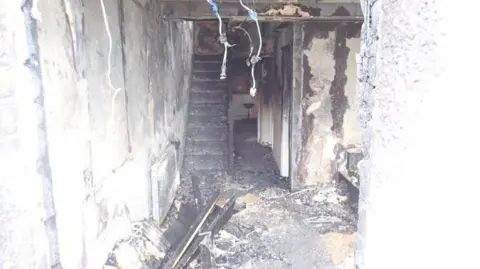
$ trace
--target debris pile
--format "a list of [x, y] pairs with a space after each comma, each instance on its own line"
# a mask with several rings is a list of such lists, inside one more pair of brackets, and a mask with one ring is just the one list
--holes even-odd
[[216, 268], [214, 251], [218, 250], [215, 246], [214, 237], [222, 228], [235, 212], [239, 210], [235, 205], [236, 199], [235, 194], [229, 195], [216, 190], [205, 203], [199, 189], [199, 179], [192, 175], [193, 194], [195, 205], [185, 203], [181, 205], [181, 209], [175, 222], [167, 228], [163, 228], [149, 221], [135, 223], [132, 227], [132, 236], [116, 245], [103, 269], [180, 269], [187, 268], [190, 264], [200, 264], [203, 269]]
[[199, 255], [203, 268], [216, 268], [215, 261], [212, 251], [214, 244], [214, 236], [225, 223], [228, 217], [229, 213], [233, 213], [235, 202], [235, 196], [231, 197], [222, 205], [220, 205], [220, 192], [217, 191], [205, 204], [201, 203], [201, 197], [195, 197], [195, 200], [200, 202], [197, 204], [198, 214], [195, 220], [188, 230], [187, 234], [182, 237], [180, 241], [169, 249], [164, 259], [160, 268], [167, 269], [184, 268]]

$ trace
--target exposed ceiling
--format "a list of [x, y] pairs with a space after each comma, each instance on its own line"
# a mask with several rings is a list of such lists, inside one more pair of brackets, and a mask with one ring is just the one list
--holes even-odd
[[[256, 11], [258, 15], [259, 20], [266, 21], [310, 21], [314, 20], [341, 21], [345, 20], [350, 21], [359, 21], [363, 20], [360, 4], [358, 0], [293, 0], [243, 0], [243, 3]], [[160, 0], [165, 3], [163, 15], [165, 19], [201, 20], [216, 19], [209, 4], [206, 0]], [[244, 20], [248, 15], [247, 11], [241, 6], [239, 0], [216, 0], [220, 14], [223, 19], [236, 20]]]

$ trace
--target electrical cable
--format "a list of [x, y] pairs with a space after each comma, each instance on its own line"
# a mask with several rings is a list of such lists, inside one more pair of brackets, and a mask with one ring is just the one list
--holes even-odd
[[111, 101], [111, 117], [113, 121], [115, 118], [115, 101], [118, 95], [121, 91], [123, 89], [114, 87], [111, 79], [112, 67], [111, 61], [112, 56], [113, 44], [113, 40], [109, 25], [107, 13], [105, 5], [104, 0], [100, 0], [100, 4], [101, 6], [104, 23], [105, 30], [107, 34], [108, 42], [107, 66], [107, 71], [106, 75], [108, 87], [114, 92]]
[[111, 63], [112, 52], [113, 46], [113, 42], [111, 33], [108, 21], [108, 19], [104, 2], [104, 0], [100, 0], [104, 22], [105, 28], [105, 30], [107, 34], [109, 47], [108, 46], [107, 65], [107, 75], [106, 73], [107, 79], [107, 83], [109, 87], [115, 91], [114, 97], [117, 97], [116, 96], [121, 89], [119, 88], [115, 88], [112, 83], [111, 76], [111, 68], [112, 70]]
[[227, 53], [229, 47], [233, 47], [234, 45], [229, 44], [227, 39], [226, 34], [224, 34], [222, 29], [223, 24], [222, 21], [217, 4], [216, 5], [215, 0], [206, 0], [210, 5], [212, 9], [218, 20], [219, 26], [219, 39], [220, 43], [224, 45], [224, 53], [220, 77], [221, 80], [225, 80], [227, 78], [226, 73]]
[[242, 1], [243, 0], [239, 0], [240, 3], [243, 8], [248, 11], [249, 17], [256, 23], [259, 39], [259, 45], [258, 49], [257, 54], [253, 56], [250, 58], [251, 68], [251, 73], [253, 85], [250, 89], [250, 94], [253, 98], [255, 95], [257, 90], [256, 87], [256, 82], [254, 74], [255, 72], [255, 66], [261, 59], [260, 55], [262, 47], [262, 43], [263, 43], [260, 26], [258, 20], [257, 13], [253, 10], [246, 6]]
[[249, 53], [248, 57], [246, 61], [246, 65], [249, 66], [250, 66], [250, 57], [252, 56], [254, 48], [251, 37], [247, 30], [240, 26], [242, 25], [238, 25], [232, 28], [233, 33], [236, 29], [242, 30], [247, 37], [248, 37], [249, 41]]

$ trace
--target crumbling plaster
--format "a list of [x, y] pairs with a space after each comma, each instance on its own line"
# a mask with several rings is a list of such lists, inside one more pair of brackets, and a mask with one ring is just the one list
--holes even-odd
[[[218, 21], [215, 20], [211, 21], [203, 21], [195, 23], [195, 27], [194, 50], [196, 55], [223, 55], [224, 50], [224, 46], [219, 42], [219, 25]], [[227, 31], [224, 23], [223, 26], [223, 31]]]
[[358, 72], [357, 63], [357, 58], [360, 51], [360, 38], [356, 34], [354, 37], [346, 40], [346, 46], [349, 50], [347, 62], [347, 68], [346, 72], [347, 80], [345, 87], [345, 96], [347, 97], [348, 101], [343, 121], [343, 136], [342, 143], [345, 148], [357, 147], [361, 147], [361, 131], [360, 122], [358, 116], [358, 108], [356, 100], [357, 92], [357, 70]]
[[[9, 70], [12, 74], [0, 76], [1, 110], [0, 133], [2, 169], [1, 174], [1, 201], [4, 206], [0, 209], [2, 231], [18, 230], [22, 236], [14, 232], [0, 234], [2, 268], [44, 268], [61, 264], [63, 268], [101, 268], [116, 241], [129, 236], [131, 222], [155, 215], [160, 219], [166, 214], [178, 184], [181, 165], [191, 71], [193, 26], [188, 22], [165, 22], [161, 20], [162, 4], [156, 1], [104, 0], [108, 27], [104, 23], [100, 1], [56, 0], [52, 1], [7, 1], [0, 4], [0, 73]], [[158, 180], [164, 188], [151, 192], [151, 178]], [[13, 83], [4, 83], [5, 77], [14, 77]], [[112, 46], [110, 52], [108, 30], [111, 36]], [[152, 205], [152, 195], [158, 203]], [[151, 166], [164, 168], [155, 171]], [[4, 195], [4, 190], [15, 195]], [[12, 169], [3, 169], [4, 163]]]
[[352, 64], [352, 59], [356, 55], [355, 39], [353, 33], [359, 28], [359, 24], [311, 23], [303, 23], [300, 34], [304, 35], [303, 43], [297, 43], [296, 46], [301, 46], [303, 56], [302, 67], [304, 83], [295, 88], [302, 91], [301, 106], [302, 120], [301, 133], [300, 161], [298, 167], [298, 180], [305, 185], [330, 183], [335, 177], [336, 171], [336, 164], [340, 151], [346, 147], [357, 145], [361, 142], [357, 138], [360, 132], [360, 128], [352, 116], [355, 112], [354, 102], [356, 94], [355, 84], [356, 70], [356, 64]]
[[311, 90], [303, 101], [306, 106], [305, 114], [305, 118], [308, 122], [304, 128], [306, 140], [303, 145], [304, 150], [302, 170], [302, 180], [309, 184], [329, 182], [330, 178], [332, 157], [334, 158], [333, 151], [338, 139], [332, 132], [331, 128], [333, 124], [332, 113], [332, 105], [331, 96], [329, 91], [333, 81], [335, 73], [335, 65], [334, 52], [336, 39], [335, 38], [335, 32], [327, 32], [327, 36], [323, 39], [317, 38], [313, 38], [310, 42], [306, 40], [307, 46], [304, 53], [305, 57], [305, 75], [312, 77], [306, 80], [308, 86]]
[[[259, 16], [260, 20], [268, 18], [278, 21], [282, 16], [287, 19], [301, 20], [305, 19], [309, 20], [313, 18], [320, 17], [326, 18], [336, 16], [351, 16], [357, 18], [361, 17], [361, 9], [358, 1], [350, 1], [346, 0], [334, 1], [312, 1], [308, 0], [288, 1], [271, 1], [264, 0], [258, 1], [253, 4], [245, 3], [255, 9]], [[166, 1], [166, 7], [165, 18], [174, 19], [178, 19], [182, 18], [195, 20], [202, 19], [216, 19], [215, 14], [211, 12], [211, 9], [207, 2], [199, 1]], [[248, 17], [248, 12], [240, 5], [238, 1], [220, 1], [218, 5], [220, 13], [223, 18], [231, 18], [242, 22], [247, 15]]]

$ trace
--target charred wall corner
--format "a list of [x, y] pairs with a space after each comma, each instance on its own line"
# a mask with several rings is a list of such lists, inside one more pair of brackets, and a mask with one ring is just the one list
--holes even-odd
[[194, 51], [196, 55], [222, 55], [224, 51], [224, 47], [219, 41], [218, 25], [218, 21], [203, 21], [201, 22], [197, 22], [195, 25]]
[[336, 37], [334, 53], [335, 65], [335, 75], [330, 89], [330, 93], [332, 104], [332, 109], [331, 111], [333, 123], [331, 129], [334, 134], [338, 137], [343, 137], [343, 121], [344, 115], [348, 107], [348, 99], [345, 93], [345, 88], [347, 80], [346, 70], [348, 65], [347, 61], [348, 57], [349, 49], [346, 45], [347, 30], [345, 25], [340, 25], [336, 28], [335, 33]]
[[[350, 49], [348, 40], [354, 38], [361, 25], [357, 23], [331, 23], [309, 22], [303, 24], [303, 30], [304, 40], [302, 45], [303, 57], [303, 83], [300, 90], [304, 93], [301, 101], [303, 117], [301, 132], [301, 155], [298, 170], [300, 184], [306, 185], [330, 183], [335, 178], [336, 170], [336, 164], [343, 149], [357, 142], [349, 137], [357, 137], [351, 134], [359, 132], [357, 127], [350, 118], [345, 121], [347, 113], [354, 114], [355, 104], [356, 65], [351, 62], [358, 48]], [[349, 140], [344, 141], [345, 133]]]

